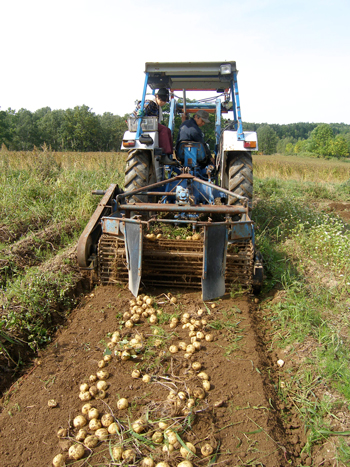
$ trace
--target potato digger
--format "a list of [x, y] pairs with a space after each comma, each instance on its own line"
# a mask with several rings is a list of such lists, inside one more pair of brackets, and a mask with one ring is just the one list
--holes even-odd
[[[130, 116], [121, 149], [128, 150], [124, 190], [114, 183], [106, 191], [96, 190], [92, 194], [101, 195], [102, 199], [79, 239], [77, 253], [80, 268], [90, 270], [101, 284], [128, 283], [130, 291], [136, 296], [141, 284], [171, 288], [202, 289], [202, 300], [209, 300], [222, 296], [234, 286], [259, 290], [263, 280], [263, 267], [261, 258], [255, 247], [254, 226], [251, 215], [253, 189], [252, 152], [259, 150], [256, 132], [243, 131], [235, 61], [224, 62], [146, 63], [144, 88], [139, 106], [144, 109], [148, 89], [154, 94], [158, 88], [170, 89], [169, 121], [168, 128], [174, 134], [176, 116], [194, 113], [201, 109], [215, 116], [215, 151], [210, 157], [203, 143], [181, 140], [176, 146], [174, 155], [165, 154], [159, 144], [158, 117]], [[212, 97], [188, 100], [186, 93], [195, 91], [202, 96], [209, 91], [216, 94]], [[222, 129], [222, 114], [233, 112], [233, 119]], [[176, 235], [182, 228], [188, 229], [192, 235]]]

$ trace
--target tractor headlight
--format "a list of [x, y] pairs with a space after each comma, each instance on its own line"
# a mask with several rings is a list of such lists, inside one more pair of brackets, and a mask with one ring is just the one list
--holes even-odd
[[223, 75], [228, 75], [232, 73], [232, 69], [231, 64], [224, 64], [220, 65], [220, 73]]

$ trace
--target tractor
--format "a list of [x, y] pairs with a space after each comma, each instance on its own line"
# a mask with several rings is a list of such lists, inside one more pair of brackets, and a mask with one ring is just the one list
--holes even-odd
[[[90, 270], [101, 284], [128, 283], [130, 291], [137, 297], [141, 286], [171, 287], [202, 290], [202, 300], [210, 300], [222, 296], [234, 286], [259, 291], [263, 280], [263, 266], [261, 257], [255, 246], [254, 224], [251, 218], [253, 187], [252, 152], [259, 150], [256, 132], [243, 131], [235, 61], [224, 62], [146, 63], [144, 86], [139, 108], [144, 109], [149, 90], [153, 96], [159, 88], [167, 88], [170, 92], [168, 127], [174, 136], [176, 116], [187, 116], [203, 109], [214, 116], [215, 134], [215, 146], [210, 158], [203, 142], [179, 141], [171, 154], [165, 154], [159, 144], [158, 117], [132, 114], [128, 119], [128, 129], [124, 134], [121, 150], [128, 150], [124, 189], [112, 183], [106, 191], [97, 190], [92, 193], [103, 197], [79, 239], [77, 253], [80, 268]], [[233, 113], [233, 118], [223, 125], [223, 114]], [[189, 92], [199, 96], [198, 100], [186, 98]], [[206, 98], [209, 91], [215, 95]]]

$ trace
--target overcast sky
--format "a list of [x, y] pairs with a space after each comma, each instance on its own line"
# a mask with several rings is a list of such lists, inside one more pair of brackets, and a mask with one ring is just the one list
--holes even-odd
[[350, 0], [180, 0], [172, 2], [153, 0], [0, 0], [1, 41], [0, 110], [25, 108], [32, 111], [48, 106], [52, 109], [65, 109], [86, 104], [98, 115], [108, 111], [122, 116], [134, 109], [134, 101], [141, 96], [144, 80], [144, 63], [155, 61], [214, 61], [235, 60], [239, 71], [238, 82], [243, 120], [251, 122], [285, 123], [302, 122], [342, 122], [350, 124]]

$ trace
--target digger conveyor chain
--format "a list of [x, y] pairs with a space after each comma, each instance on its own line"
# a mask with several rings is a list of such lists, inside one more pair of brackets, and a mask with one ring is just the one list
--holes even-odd
[[[182, 287], [200, 289], [203, 266], [203, 241], [196, 241], [161, 239], [152, 241], [144, 237], [143, 244], [142, 275], [142, 282], [146, 285], [176, 287]], [[104, 285], [128, 282], [128, 273], [126, 255], [124, 242], [111, 235], [103, 234], [100, 239], [98, 247], [98, 274], [100, 282]], [[252, 280], [254, 248], [251, 241], [241, 241], [228, 246], [226, 262], [226, 274], [225, 279], [226, 287], [230, 288], [234, 283], [243, 287], [250, 287]]]

